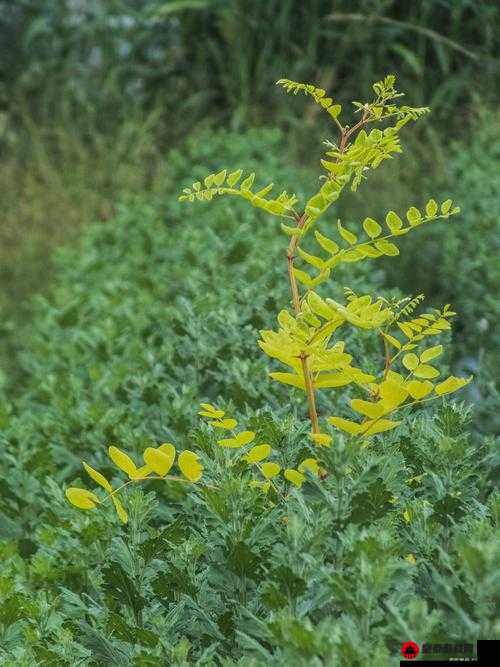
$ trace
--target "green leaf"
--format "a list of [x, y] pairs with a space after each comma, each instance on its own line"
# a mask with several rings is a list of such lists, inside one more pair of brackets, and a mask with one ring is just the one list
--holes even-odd
[[302, 237], [304, 233], [304, 232], [303, 228], [293, 227], [281, 223], [281, 229], [289, 236], [295, 236]]
[[452, 200], [450, 199], [446, 199], [441, 205], [441, 212], [442, 214], [446, 214], [448, 213], [450, 209], [452, 204]]
[[241, 177], [242, 173], [242, 169], [238, 169], [230, 174], [227, 178], [227, 184], [229, 187], [233, 187], [238, 182]]
[[438, 206], [437, 202], [433, 199], [431, 199], [427, 202], [426, 207], [426, 212], [427, 216], [431, 217], [435, 216], [438, 210]]
[[323, 235], [317, 231], [314, 232], [316, 239], [323, 249], [330, 254], [334, 255], [338, 253], [340, 249], [337, 243], [327, 237]]
[[425, 363], [441, 355], [443, 351], [443, 345], [439, 345], [428, 348], [421, 353], [420, 358], [421, 362]]
[[387, 240], [383, 239], [378, 241], [374, 241], [375, 247], [379, 250], [385, 255], [390, 256], [395, 256], [399, 255], [399, 251], [398, 247], [394, 244]]
[[408, 353], [403, 356], [402, 362], [403, 364], [408, 370], [413, 371], [416, 369], [419, 364], [419, 360], [416, 354], [412, 353]]
[[304, 251], [299, 247], [297, 247], [297, 251], [299, 255], [304, 261], [318, 269], [321, 270], [323, 269], [325, 264], [324, 260], [317, 256], [315, 256]]
[[419, 378], [430, 379], [434, 378], [439, 376], [439, 371], [435, 368], [429, 365], [425, 364], [420, 364], [413, 372], [415, 376]]
[[363, 222], [363, 227], [366, 233], [370, 238], [374, 239], [378, 237], [382, 232], [382, 228], [376, 221], [369, 217], [367, 217]]
[[250, 190], [255, 178], [255, 174], [253, 171], [249, 176], [242, 181], [240, 185], [240, 190]]
[[395, 212], [391, 210], [386, 215], [385, 221], [390, 230], [393, 234], [397, 233], [403, 226], [403, 222], [399, 216]]
[[226, 176], [226, 168], [215, 175], [213, 181], [216, 186], [219, 187], [224, 183]]
[[411, 226], [414, 226], [418, 224], [422, 221], [421, 213], [420, 212], [417, 208], [412, 206], [407, 212], [406, 216]]
[[69, 502], [77, 508], [86, 510], [95, 508], [100, 502], [99, 498], [93, 493], [85, 489], [74, 487], [68, 487], [65, 492], [65, 494]]
[[337, 226], [339, 233], [344, 240], [351, 245], [352, 245], [356, 244], [357, 240], [357, 236], [356, 235], [345, 228], [344, 228], [339, 220], [337, 223]]

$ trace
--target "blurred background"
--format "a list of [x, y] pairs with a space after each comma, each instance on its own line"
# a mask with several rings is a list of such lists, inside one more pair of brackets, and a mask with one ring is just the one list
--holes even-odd
[[[199, 294], [218, 282], [204, 286], [204, 261], [215, 275], [227, 237], [233, 241], [222, 262], [237, 266], [265, 244], [279, 261], [283, 239], [264, 216], [232, 203], [179, 207], [176, 194], [197, 178], [219, 168], [255, 168], [259, 177], [303, 194], [315, 191], [324, 139], [333, 139], [334, 129], [309, 99], [287, 96], [273, 84], [281, 77], [317, 84], [348, 109], [350, 100], [370, 99], [372, 82], [394, 72], [410, 106], [429, 105], [433, 112], [404, 133], [405, 154], [376, 172], [355, 196], [348, 195], [332, 216], [358, 222], [363, 217], [422, 205], [431, 197], [452, 197], [463, 213], [451, 223], [424, 230], [403, 244], [401, 257], [378, 264], [343, 283], [414, 295], [424, 291], [431, 306], [450, 302], [459, 314], [450, 365], [456, 373], [474, 372], [477, 379], [466, 398], [476, 404], [475, 425], [487, 433], [498, 429], [498, 366], [500, 163], [500, 4], [495, 0], [307, 0], [33, 0], [0, 0], [0, 193], [3, 207], [0, 228], [0, 384], [7, 401], [32, 387], [41, 363], [53, 355], [53, 368], [59, 368], [69, 328], [79, 328], [79, 339], [68, 354], [79, 367], [82, 345], [106, 364], [105, 342], [93, 343], [91, 327], [113, 316], [113, 307], [105, 298], [117, 261], [128, 264], [129, 292], [139, 293], [131, 311], [152, 299], [159, 261], [173, 268], [161, 277], [172, 289], [161, 296], [173, 307], [170, 331], [186, 344], [204, 335], [192, 323], [207, 315]], [[228, 346], [198, 370], [205, 383], [234, 372], [231, 400], [246, 402], [236, 390], [253, 368], [229, 368], [231, 356], [259, 355], [254, 334], [262, 325], [272, 326], [277, 306], [286, 303], [286, 290], [258, 280], [269, 270], [255, 262], [237, 278], [256, 287], [247, 297], [262, 310], [234, 323], [234, 335], [221, 325]], [[174, 228], [180, 251], [158, 256], [154, 244], [171, 245]], [[204, 392], [194, 386], [179, 399], [178, 411]], [[142, 227], [157, 230], [147, 243], [136, 236]], [[155, 346], [146, 320], [141, 331], [146, 346]], [[112, 391], [130, 391], [119, 380]], [[240, 341], [248, 326], [248, 350]], [[223, 297], [211, 301], [212, 316]], [[61, 339], [54, 338], [56, 326], [61, 328]], [[187, 319], [194, 329], [183, 330]]]

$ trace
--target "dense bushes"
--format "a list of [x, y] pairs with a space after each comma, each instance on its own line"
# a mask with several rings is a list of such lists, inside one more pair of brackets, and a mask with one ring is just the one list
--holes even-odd
[[[444, 406], [435, 417], [423, 414], [361, 451], [338, 436], [322, 462], [329, 475], [321, 484], [311, 479], [302, 490], [270, 508], [248, 484], [241, 463], [230, 467], [207, 427], [194, 428], [198, 400], [219, 398], [233, 407], [246, 423], [277, 450], [284, 466], [309, 449], [301, 406], [289, 403], [289, 392], [266, 382], [266, 364], [256, 346], [257, 329], [271, 324], [279, 307], [286, 303], [282, 235], [257, 212], [232, 201], [190, 211], [174, 202], [171, 194], [148, 203], [138, 196], [122, 200], [114, 219], [88, 228], [79, 244], [59, 254], [57, 283], [48, 299], [40, 298], [23, 361], [20, 395], [5, 402], [0, 415], [1, 462], [0, 530], [3, 570], [0, 579], [0, 654], [5, 665], [241, 665], [364, 665], [368, 651], [380, 667], [398, 663], [398, 647], [403, 640], [448, 641], [491, 637], [496, 633], [494, 601], [499, 592], [497, 522], [499, 499], [492, 486], [500, 464], [492, 441], [474, 442], [465, 434], [467, 414], [462, 407]], [[126, 500], [131, 522], [120, 528], [112, 512], [79, 515], [64, 499], [63, 486], [80, 474], [81, 457], [110, 475], [105, 446], [116, 442], [137, 459], [147, 445], [169, 440], [199, 452], [218, 488], [185, 493], [167, 483], [129, 491]], [[201, 134], [169, 158], [170, 186], [224, 163], [229, 167], [258, 165], [263, 183], [277, 173], [300, 192], [310, 188], [309, 175], [280, 163], [281, 133], [256, 131], [246, 136]], [[383, 276], [378, 273], [350, 278], [349, 286], [371, 291]], [[355, 347], [348, 341], [354, 354], [379, 354], [377, 350]], [[271, 268], [266, 258], [275, 252], [277, 262]]]
[[[418, 261], [409, 256], [402, 260], [402, 272], [392, 265], [387, 265], [388, 281], [410, 290], [415, 283], [436, 303], [450, 302], [460, 315], [455, 340], [453, 366], [459, 372], [473, 372], [476, 377], [475, 385], [468, 389], [467, 398], [476, 404], [476, 426], [484, 431], [498, 433], [500, 429], [498, 383], [500, 336], [495, 325], [500, 316], [498, 293], [500, 282], [499, 204], [496, 184], [492, 176], [500, 170], [500, 148], [496, 140], [500, 127], [499, 114], [483, 110], [476, 115], [467, 140], [455, 140], [451, 146], [449, 159], [437, 177], [444, 193], [453, 197], [460, 204], [462, 212], [457, 224], [429, 231], [422, 240]], [[431, 188], [430, 179], [424, 179], [423, 187]]]

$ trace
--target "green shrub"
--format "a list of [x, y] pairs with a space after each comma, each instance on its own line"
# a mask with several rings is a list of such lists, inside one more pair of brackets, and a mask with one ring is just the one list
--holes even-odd
[[[272, 446], [282, 467], [291, 467], [308, 448], [302, 403], [295, 395], [262, 381], [267, 370], [256, 348], [257, 332], [287, 299], [280, 259], [270, 266], [267, 256], [283, 246], [278, 232], [253, 211], [228, 201], [186, 223], [184, 210], [159, 198], [151, 204], [140, 198], [122, 199], [117, 216], [106, 224], [87, 228], [80, 243], [59, 254], [57, 283], [49, 298], [40, 298], [23, 363], [25, 375], [21, 394], [11, 399], [0, 415], [0, 526], [2, 569], [0, 580], [0, 655], [5, 665], [214, 666], [365, 665], [367, 653], [379, 667], [398, 664], [402, 641], [466, 641], [499, 635], [494, 602], [500, 591], [497, 569], [499, 497], [494, 487], [500, 463], [492, 439], [474, 443], [466, 433], [468, 414], [463, 405], [445, 404], [432, 416], [421, 412], [368, 448], [338, 434], [333, 448], [322, 450], [323, 480], [308, 474], [301, 490], [290, 490], [286, 504], [249, 486], [238, 460], [230, 465], [213, 432], [203, 425], [193, 429], [193, 410], [199, 399], [225, 400], [224, 406], [244, 415], [249, 428]], [[61, 488], [79, 472], [81, 457], [97, 466], [115, 483], [115, 473], [103, 456], [105, 443], [119, 443], [133, 455], [170, 438], [198, 452], [214, 484], [189, 490], [168, 482], [124, 490], [130, 522], [119, 526], [111, 509], [95, 514], [75, 514]], [[226, 133], [213, 142], [217, 154], [208, 158], [208, 135], [199, 135], [170, 160], [172, 189], [189, 165], [198, 160], [204, 172], [208, 161], [245, 164], [244, 140]], [[275, 167], [299, 193], [310, 176], [274, 163], [283, 137], [256, 131], [251, 139], [259, 161], [264, 153], [263, 179]], [[376, 287], [381, 275], [349, 266], [349, 286], [365, 291]], [[348, 348], [368, 362], [381, 352], [348, 337]], [[222, 156], [221, 143], [230, 142], [230, 152]]]
[[422, 240], [422, 250], [417, 260], [409, 254], [396, 271], [388, 264], [385, 268], [389, 283], [395, 283], [407, 290], [416, 281], [435, 303], [451, 302], [460, 314], [453, 353], [452, 367], [459, 371], [474, 372], [477, 381], [467, 389], [467, 398], [476, 404], [476, 427], [486, 432], [498, 433], [500, 428], [498, 391], [500, 336], [496, 324], [500, 316], [498, 293], [500, 289], [500, 242], [500, 209], [496, 184], [493, 175], [500, 169], [500, 148], [496, 139], [500, 128], [499, 113], [483, 110], [477, 113], [469, 137], [452, 142], [450, 157], [433, 177], [433, 185], [437, 179], [445, 194], [452, 195], [461, 206], [463, 219], [461, 224], [441, 229], [430, 229]]
[[[6, 665], [52, 662], [59, 665], [173, 665], [306, 666], [316, 664], [364, 666], [368, 652], [379, 667], [398, 666], [402, 641], [454, 643], [499, 636], [494, 600], [500, 595], [498, 521], [500, 500], [493, 488], [498, 469], [492, 440], [479, 447], [464, 433], [468, 416], [462, 407], [443, 406], [432, 420], [421, 415], [384, 438], [383, 446], [366, 450], [338, 438], [335, 447], [324, 452], [328, 477], [319, 483], [311, 477], [303, 487], [272, 508], [241, 479], [238, 467], [217, 466], [209, 470], [219, 489], [184, 492], [166, 481], [145, 491], [136, 488], [126, 495], [131, 517], [127, 528], [120, 528], [111, 511], [94, 514], [77, 513], [67, 504], [59, 484], [34, 472], [34, 462], [18, 469], [13, 462], [2, 489], [3, 510], [22, 496], [22, 514], [32, 513], [30, 534], [2, 514], [2, 575], [0, 582], [2, 638], [1, 653]], [[304, 446], [305, 424], [261, 414], [250, 425], [277, 450], [284, 466]], [[221, 450], [205, 425], [191, 432], [188, 440], [211, 461]]]

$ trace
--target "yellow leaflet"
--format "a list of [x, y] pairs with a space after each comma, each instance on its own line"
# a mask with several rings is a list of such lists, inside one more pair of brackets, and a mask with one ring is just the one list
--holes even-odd
[[126, 524], [128, 521], [128, 516], [121, 502], [116, 496], [112, 496], [112, 500], [116, 510], [119, 518], [122, 523]]
[[337, 225], [338, 230], [341, 237], [351, 245], [352, 245], [356, 244], [357, 240], [357, 236], [342, 226], [340, 220], [338, 220]]
[[328, 253], [333, 255], [338, 253], [340, 249], [337, 243], [327, 237], [324, 236], [317, 231], [314, 232], [316, 239], [322, 248]]
[[266, 462], [260, 466], [261, 471], [265, 478], [269, 479], [279, 474], [281, 467], [277, 464], [273, 462]]
[[419, 400], [423, 398], [433, 391], [434, 385], [430, 381], [426, 380], [424, 381], [412, 380], [405, 385], [410, 395], [414, 399]]
[[225, 412], [216, 408], [216, 407], [211, 404], [207, 403], [201, 403], [200, 406], [204, 409], [198, 413], [202, 416], [208, 417], [214, 419], [219, 419], [224, 417]]
[[197, 454], [189, 450], [185, 450], [178, 456], [178, 465], [182, 473], [189, 481], [196, 482], [201, 478], [203, 470], [203, 466], [199, 463]]
[[402, 362], [403, 364], [408, 370], [413, 371], [419, 364], [419, 359], [416, 354], [412, 353], [408, 353], [403, 356]]
[[95, 508], [100, 502], [98, 497], [93, 493], [85, 489], [74, 487], [70, 487], [66, 489], [65, 494], [69, 502], [77, 508], [86, 510]]
[[437, 202], [433, 199], [431, 199], [427, 202], [426, 207], [426, 215], [430, 217], [434, 217], [438, 211], [438, 207]]
[[300, 256], [304, 261], [318, 269], [323, 270], [325, 262], [319, 257], [308, 253], [304, 251], [299, 247], [297, 247], [297, 251]]
[[402, 346], [399, 340], [393, 336], [384, 332], [381, 332], [383, 336], [388, 342], [399, 350], [403, 347]]
[[118, 448], [114, 446], [110, 446], [108, 450], [109, 455], [111, 459], [115, 464], [119, 468], [124, 472], [132, 479], [136, 476], [137, 472], [136, 466], [130, 457]]
[[235, 437], [226, 439], [218, 440], [219, 446], [233, 448], [238, 448], [250, 443], [255, 437], [255, 432], [251, 431], [243, 431], [236, 435]]
[[271, 378], [282, 383], [291, 385], [299, 388], [305, 390], [305, 383], [303, 377], [296, 374], [280, 372], [273, 372], [269, 374]]
[[351, 404], [352, 409], [359, 413], [372, 419], [375, 419], [383, 415], [385, 411], [385, 407], [380, 402], [376, 403], [359, 399], [352, 399]]
[[441, 374], [436, 368], [426, 364], [420, 364], [413, 372], [414, 375], [419, 378], [430, 379], [437, 377]]
[[363, 222], [363, 226], [364, 230], [369, 237], [373, 239], [377, 238], [382, 232], [382, 228], [379, 223], [377, 223], [373, 218], [367, 217]]
[[451, 376], [440, 383], [436, 385], [435, 390], [436, 394], [441, 395], [446, 393], [450, 393], [458, 390], [465, 386], [472, 380], [472, 375], [468, 378], [462, 378]]
[[403, 222], [399, 216], [393, 211], [389, 211], [386, 216], [385, 221], [391, 232], [391, 233], [396, 234], [403, 226]]
[[333, 439], [330, 435], [322, 433], [310, 433], [310, 437], [315, 443], [320, 446], [330, 447]]
[[408, 554], [405, 556], [405, 560], [411, 564], [414, 565], [416, 565], [416, 561], [417, 563], [415, 556], [412, 554]]
[[112, 488], [110, 484], [106, 478], [100, 473], [94, 469], [89, 465], [85, 462], [82, 462], [84, 468], [89, 476], [98, 484], [105, 489], [108, 493], [112, 493]]
[[299, 464], [298, 469], [300, 472], [304, 472], [306, 470], [310, 471], [313, 474], [317, 476], [319, 475], [319, 465], [316, 459], [312, 458], [307, 458]]
[[298, 471], [294, 469], [286, 469], [284, 472], [284, 477], [293, 484], [297, 487], [300, 488], [305, 479], [305, 475]]
[[361, 425], [362, 427], [362, 432], [361, 434], [363, 437], [372, 435], [390, 430], [398, 426], [402, 421], [393, 421], [385, 419], [380, 419], [367, 422]]
[[355, 422], [350, 421], [339, 417], [330, 417], [326, 420], [334, 426], [344, 431], [353, 435], [359, 434], [362, 429], [361, 425]]
[[387, 379], [379, 384], [379, 391], [384, 407], [384, 411], [387, 412], [402, 404], [408, 396], [408, 392], [404, 386], [397, 383], [389, 379]]
[[213, 428], [218, 428], [230, 430], [236, 427], [237, 426], [237, 422], [236, 420], [231, 418], [227, 418], [219, 421], [211, 421], [210, 420], [209, 425], [215, 427]]
[[262, 444], [253, 447], [244, 458], [248, 464], [256, 463], [268, 457], [271, 452], [271, 448], [269, 444]]
[[171, 443], [166, 443], [156, 450], [156, 448], [148, 447], [143, 454], [144, 460], [148, 467], [158, 475], [160, 476], [164, 476], [168, 473], [172, 466], [174, 461], [176, 452], [174, 447]]
[[437, 357], [441, 355], [443, 351], [443, 345], [439, 345], [428, 348], [422, 352], [420, 356], [420, 360], [422, 363], [426, 363]]

